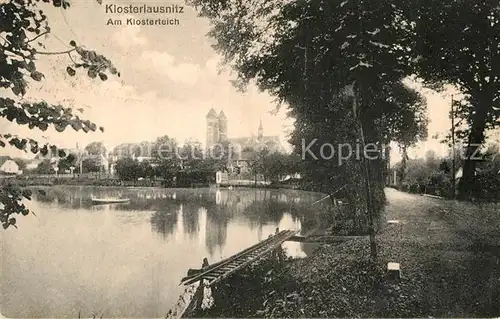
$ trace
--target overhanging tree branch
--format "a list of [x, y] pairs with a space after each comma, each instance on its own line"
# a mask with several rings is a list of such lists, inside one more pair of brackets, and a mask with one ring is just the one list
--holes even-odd
[[29, 43], [36, 40], [37, 39], [43, 36], [44, 35], [48, 34], [51, 32], [47, 31], [45, 32], [44, 32], [38, 35], [32, 39], [28, 40], [27, 43]]
[[73, 48], [65, 51], [53, 52], [43, 52], [35, 50], [36, 55], [37, 54], [46, 55], [58, 55], [67, 54], [72, 52], [76, 50], [76, 48]]

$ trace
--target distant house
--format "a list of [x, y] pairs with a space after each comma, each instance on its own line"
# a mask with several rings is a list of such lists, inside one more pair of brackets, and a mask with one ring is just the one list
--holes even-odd
[[20, 170], [19, 165], [11, 158], [7, 156], [1, 156], [0, 159], [0, 173], [2, 174], [13, 175], [17, 175], [22, 173], [22, 170]]
[[37, 169], [38, 165], [43, 161], [38, 159], [34, 159], [32, 160], [27, 162], [26, 166], [26, 170], [30, 171], [33, 170]]
[[239, 169], [240, 172], [245, 173], [250, 172], [250, 168], [251, 164], [254, 160], [254, 151], [241, 150], [237, 150], [236, 152], [232, 154], [232, 158], [229, 159], [228, 168], [230, 172], [234, 172], [236, 168], [240, 168]]

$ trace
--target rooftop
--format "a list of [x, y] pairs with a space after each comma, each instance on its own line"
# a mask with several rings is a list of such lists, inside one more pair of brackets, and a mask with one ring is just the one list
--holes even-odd
[[208, 118], [217, 118], [217, 114], [215, 110], [212, 107], [206, 116]]

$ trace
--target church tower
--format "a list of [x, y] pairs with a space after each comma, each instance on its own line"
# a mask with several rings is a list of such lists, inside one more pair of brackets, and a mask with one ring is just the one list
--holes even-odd
[[227, 139], [227, 119], [222, 109], [219, 115], [219, 140], [220, 142], [228, 140]]
[[206, 147], [209, 148], [213, 145], [218, 142], [219, 138], [219, 119], [217, 115], [217, 114], [213, 108], [212, 107], [206, 116], [207, 130], [206, 136], [207, 138], [206, 143]]
[[260, 120], [260, 124], [258, 130], [258, 141], [262, 141], [263, 135], [263, 131], [262, 120]]

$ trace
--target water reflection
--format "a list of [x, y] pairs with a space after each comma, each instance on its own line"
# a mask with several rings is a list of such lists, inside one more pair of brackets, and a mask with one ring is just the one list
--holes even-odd
[[[238, 225], [244, 225], [257, 234], [257, 240], [262, 240], [270, 234], [269, 230], [279, 226], [282, 221], [287, 228], [300, 229], [304, 219], [314, 213], [310, 205], [319, 195], [295, 191], [240, 189], [233, 190], [223, 189], [183, 189], [127, 188], [71, 187], [51, 188], [49, 192], [46, 188], [35, 188], [35, 197], [37, 201], [74, 209], [87, 209], [93, 211], [121, 211], [118, 217], [121, 223], [131, 223], [138, 224], [142, 222], [145, 217], [140, 217], [136, 214], [125, 214], [129, 212], [146, 211], [151, 212], [150, 221], [152, 231], [161, 235], [164, 240], [173, 240], [187, 235], [190, 240], [204, 242], [208, 255], [213, 258], [215, 251], [221, 252], [226, 244], [228, 233], [228, 228], [231, 223]], [[131, 199], [129, 203], [118, 204], [92, 205], [91, 196], [98, 197], [123, 197]], [[309, 251], [315, 246], [302, 245], [303, 251]], [[303, 234], [310, 229], [302, 229]], [[312, 223], [304, 223], [306, 227]]]
[[152, 230], [163, 235], [166, 238], [173, 234], [176, 227], [179, 214], [180, 210], [180, 204], [176, 203], [166, 203], [165, 207], [170, 206], [170, 209], [167, 211], [156, 211], [152, 216], [150, 221], [151, 223]]
[[[177, 299], [182, 289], [178, 284], [188, 268], [198, 268], [204, 256], [214, 262], [235, 253], [268, 237], [276, 229], [300, 229], [306, 233], [312, 223], [306, 221], [314, 217], [317, 206], [310, 207], [322, 195], [289, 190], [219, 189], [184, 189], [77, 187], [34, 188], [34, 200], [28, 204], [38, 215], [19, 218], [19, 231], [7, 231], [1, 234], [3, 259], [1, 288], [3, 295], [3, 314], [8, 317], [75, 317], [81, 309], [83, 316], [104, 309], [107, 317], [162, 317]], [[91, 197], [125, 197], [131, 200], [127, 204], [92, 205]], [[286, 249], [294, 255], [303, 255], [313, 248], [300, 243], [286, 243]], [[19, 277], [19, 271], [26, 275]]]

